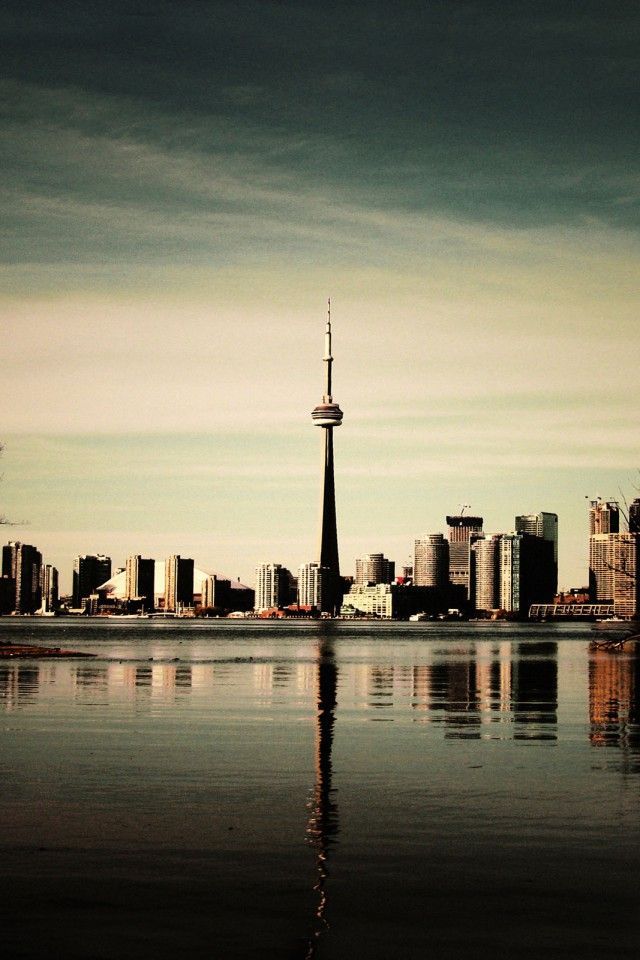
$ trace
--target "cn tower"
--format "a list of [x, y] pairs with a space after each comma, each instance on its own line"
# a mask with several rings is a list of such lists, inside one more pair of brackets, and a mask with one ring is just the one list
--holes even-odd
[[319, 556], [320, 566], [326, 570], [322, 593], [322, 612], [335, 614], [341, 602], [342, 594], [340, 576], [336, 516], [334, 473], [333, 429], [342, 423], [343, 414], [338, 404], [333, 401], [332, 392], [332, 374], [331, 305], [329, 299], [325, 336], [325, 347], [323, 361], [326, 365], [326, 375], [325, 392], [320, 403], [312, 410], [312, 418], [315, 425], [323, 428], [323, 468], [321, 510], [320, 545]]

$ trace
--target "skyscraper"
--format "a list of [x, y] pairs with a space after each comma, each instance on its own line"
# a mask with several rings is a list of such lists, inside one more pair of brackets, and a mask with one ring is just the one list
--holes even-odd
[[374, 584], [387, 584], [393, 582], [395, 575], [395, 562], [389, 560], [381, 553], [372, 553], [356, 559], [355, 583], [361, 585]]
[[443, 590], [447, 589], [449, 582], [449, 544], [442, 533], [428, 535], [414, 542], [414, 586], [428, 586]]
[[341, 602], [342, 594], [339, 565], [335, 495], [334, 472], [333, 429], [342, 423], [343, 414], [338, 404], [333, 401], [332, 390], [332, 343], [330, 305], [330, 300], [325, 333], [325, 348], [323, 361], [326, 365], [325, 392], [320, 403], [311, 411], [314, 424], [323, 428], [323, 468], [319, 560], [320, 566], [327, 569], [326, 587], [323, 591], [322, 604], [322, 611], [332, 614], [336, 614]]
[[139, 555], [132, 555], [127, 558], [126, 565], [126, 600], [142, 600], [147, 611], [153, 608], [154, 600], [155, 560], [143, 558]]
[[636, 498], [630, 503], [628, 511], [628, 528], [630, 533], [636, 533], [640, 534], [640, 499]]
[[551, 603], [557, 586], [557, 566], [554, 560], [553, 542], [549, 539], [530, 533], [522, 532], [501, 535], [499, 543], [499, 607], [506, 611], [526, 618], [532, 603]]
[[446, 517], [448, 529], [449, 551], [449, 578], [451, 583], [464, 586], [469, 597], [471, 559], [470, 548], [473, 541], [482, 535], [483, 521], [482, 517], [461, 514]]
[[589, 520], [589, 532], [590, 536], [598, 534], [618, 533], [620, 529], [619, 522], [619, 503], [613, 500], [607, 501], [603, 501], [599, 498], [590, 501]]
[[10, 542], [3, 548], [2, 571], [3, 576], [13, 580], [15, 592], [13, 596], [15, 613], [27, 614], [35, 612], [41, 606], [41, 577], [42, 555], [34, 546], [17, 542]]
[[165, 560], [165, 601], [164, 610], [177, 612], [183, 607], [189, 607], [193, 605], [194, 579], [194, 561], [190, 558], [182, 558], [178, 555], [172, 555]]
[[327, 572], [317, 561], [300, 565], [298, 573], [298, 602], [299, 606], [312, 607], [321, 610]]
[[589, 581], [591, 601], [599, 603], [613, 603], [617, 616], [635, 616], [639, 610], [640, 581], [638, 575], [640, 570], [639, 555], [640, 535], [635, 533], [593, 534], [589, 539]]
[[259, 565], [256, 569], [255, 609], [259, 611], [286, 606], [290, 601], [292, 578], [290, 571], [279, 563], [266, 562]]
[[111, 558], [104, 555], [80, 555], [74, 560], [73, 579], [72, 602], [74, 608], [79, 608], [85, 599], [95, 592], [96, 588], [110, 579], [111, 575]]
[[[558, 542], [558, 518], [557, 514], [543, 511], [535, 514], [515, 516], [515, 533], [526, 533], [553, 543], [553, 562], [555, 566], [555, 572], [553, 577], [552, 596], [557, 592]], [[549, 584], [547, 579], [544, 584]]]
[[479, 539], [471, 546], [475, 556], [475, 573], [472, 593], [476, 610], [492, 610], [497, 608], [499, 603], [499, 559], [500, 535], [493, 535], [483, 539]]
[[55, 611], [58, 607], [59, 603], [58, 578], [58, 570], [50, 564], [42, 565], [41, 576], [41, 607], [42, 611], [47, 613]]

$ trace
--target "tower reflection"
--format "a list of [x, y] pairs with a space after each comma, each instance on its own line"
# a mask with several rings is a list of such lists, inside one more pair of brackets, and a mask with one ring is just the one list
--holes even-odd
[[316, 895], [315, 911], [312, 932], [308, 940], [305, 956], [309, 960], [315, 956], [319, 938], [328, 927], [326, 916], [327, 902], [326, 882], [329, 875], [328, 861], [330, 849], [338, 832], [338, 810], [334, 799], [335, 791], [332, 786], [332, 747], [337, 695], [338, 672], [332, 637], [323, 637], [318, 641], [316, 690], [315, 786], [309, 805], [310, 813], [306, 829], [307, 839], [315, 853], [316, 881], [313, 888]]

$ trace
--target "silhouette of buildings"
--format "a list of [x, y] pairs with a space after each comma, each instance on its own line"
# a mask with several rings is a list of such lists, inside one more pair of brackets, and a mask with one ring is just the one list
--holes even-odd
[[6, 595], [5, 601], [11, 612], [22, 614], [32, 614], [41, 607], [41, 579], [42, 555], [34, 546], [15, 541], [3, 546], [2, 565], [2, 575], [8, 581], [4, 589]]
[[140, 601], [146, 611], [153, 609], [154, 605], [155, 563], [154, 559], [146, 559], [138, 555], [132, 555], [127, 558], [125, 571], [126, 581], [126, 601]]
[[177, 612], [184, 607], [192, 607], [194, 600], [194, 561], [190, 558], [183, 558], [179, 555], [173, 555], [165, 559], [165, 594], [164, 607], [165, 611]]
[[111, 558], [104, 555], [78, 555], [74, 561], [73, 576], [72, 604], [73, 608], [80, 608], [96, 590], [99, 586], [111, 578]]

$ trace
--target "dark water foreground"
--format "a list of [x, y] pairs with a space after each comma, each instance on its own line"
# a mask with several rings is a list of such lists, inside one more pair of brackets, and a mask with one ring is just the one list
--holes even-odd
[[91, 661], [0, 662], [1, 955], [12, 958], [349, 958], [580, 958], [637, 957], [640, 883], [640, 662], [634, 649], [618, 654], [589, 651], [590, 630], [572, 626], [284, 624], [20, 621], [0, 620], [0, 639], [70, 647], [99, 654]]

